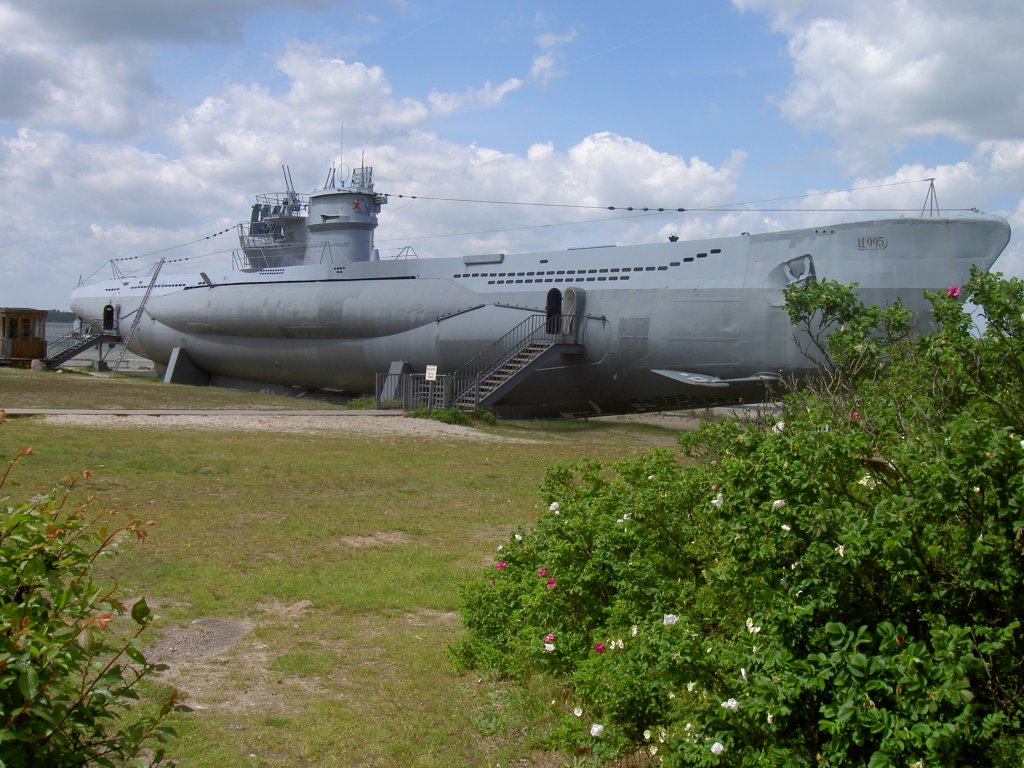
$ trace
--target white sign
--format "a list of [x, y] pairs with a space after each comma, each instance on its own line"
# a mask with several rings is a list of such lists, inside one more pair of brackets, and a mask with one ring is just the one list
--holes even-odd
[[438, 368], [437, 365], [427, 365], [425, 372], [425, 381], [436, 381], [437, 377], [437, 372]]

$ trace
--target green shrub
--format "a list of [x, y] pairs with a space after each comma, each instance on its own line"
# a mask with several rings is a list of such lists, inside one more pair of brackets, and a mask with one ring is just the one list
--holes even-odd
[[[641, 749], [668, 765], [866, 765], [870, 766], [1021, 765], [1024, 680], [1021, 628], [1024, 593], [1024, 284], [975, 273], [963, 289], [932, 294], [934, 330], [917, 336], [903, 307], [862, 307], [850, 289], [827, 281], [790, 291], [788, 307], [802, 343], [819, 364], [818, 375], [785, 399], [777, 422], [708, 424], [681, 438], [682, 456], [658, 453], [606, 467], [593, 462], [550, 468], [541, 491], [549, 510], [532, 530], [516, 530], [487, 574], [464, 590], [461, 612], [468, 635], [453, 651], [461, 663], [521, 679], [540, 674], [561, 682], [568, 691], [565, 718], [553, 732], [571, 745], [605, 757]], [[968, 296], [982, 309], [985, 327], [975, 330], [961, 300]]]
[[[0, 506], [0, 766], [11, 768], [135, 765], [157, 764], [163, 760], [162, 742], [171, 732], [162, 722], [176, 704], [174, 691], [154, 712], [138, 713], [126, 706], [139, 698], [139, 684], [147, 674], [164, 668], [147, 662], [137, 645], [137, 639], [153, 618], [144, 598], [129, 609], [112, 594], [95, 583], [90, 572], [97, 557], [111, 553], [120, 539], [133, 536], [143, 542], [149, 522], [134, 520], [116, 522], [114, 511], [89, 517], [87, 505], [72, 509], [71, 492], [79, 479], [63, 481], [52, 493], [13, 505], [6, 497]], [[22, 447], [10, 461], [0, 481], [2, 488], [16, 463], [32, 451]], [[129, 612], [135, 629], [122, 630], [117, 616]]]
[[453, 406], [445, 408], [434, 408], [429, 410], [425, 407], [421, 407], [406, 413], [407, 417], [415, 418], [432, 419], [444, 423], [453, 425], [468, 426], [475, 424], [494, 424], [496, 420], [493, 414], [486, 410], [478, 409], [471, 412], [463, 411]]
[[372, 410], [376, 408], [376, 403], [375, 398], [368, 396], [360, 396], [348, 400], [344, 405], [345, 408], [351, 410]]

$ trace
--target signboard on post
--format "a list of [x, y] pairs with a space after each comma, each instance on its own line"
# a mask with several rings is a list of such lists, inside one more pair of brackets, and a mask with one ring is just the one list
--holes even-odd
[[428, 414], [431, 414], [434, 400], [434, 384], [437, 379], [437, 375], [438, 365], [427, 365], [425, 371], [425, 381], [429, 383], [428, 392], [428, 402], [427, 406]]

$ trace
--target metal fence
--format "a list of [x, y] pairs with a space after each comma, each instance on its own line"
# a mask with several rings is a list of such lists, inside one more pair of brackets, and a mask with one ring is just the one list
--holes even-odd
[[449, 374], [438, 374], [434, 380], [428, 381], [425, 374], [409, 373], [376, 374], [375, 405], [378, 409], [401, 409], [405, 411], [452, 407], [459, 400], [459, 407], [468, 408], [468, 396], [472, 395], [473, 407], [479, 407], [481, 382], [532, 341], [540, 340], [557, 343], [578, 345], [582, 343], [587, 315], [554, 315], [536, 314], [530, 316], [453, 373]]
[[408, 411], [441, 409], [451, 407], [455, 397], [459, 393], [473, 386], [475, 380], [469, 376], [449, 374], [439, 374], [434, 381], [428, 381], [424, 373], [389, 373], [376, 375], [375, 409], [399, 409]]

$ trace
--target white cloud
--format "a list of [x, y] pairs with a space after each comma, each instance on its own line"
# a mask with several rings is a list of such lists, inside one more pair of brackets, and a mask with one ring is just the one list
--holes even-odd
[[[474, 252], [546, 250], [573, 246], [650, 241], [678, 232], [684, 236], [706, 236], [715, 231], [740, 232], [734, 218], [700, 219], [685, 213], [656, 214], [638, 209], [663, 207], [672, 209], [698, 204], [722, 204], [733, 197], [745, 157], [738, 152], [719, 168], [696, 157], [686, 160], [610, 132], [589, 135], [563, 152], [550, 143], [533, 144], [524, 156], [477, 147], [461, 147], [421, 133], [383, 163], [373, 161], [390, 187], [421, 198], [411, 202], [395, 197], [383, 219], [378, 242], [386, 254], [410, 243], [422, 257]], [[498, 203], [446, 203], [428, 198], [467, 198]], [[462, 237], [431, 237], [466, 232]], [[501, 203], [527, 203], [514, 206]]]
[[0, 19], [5, 12], [15, 14], [31, 23], [41, 40], [63, 44], [88, 40], [98, 45], [146, 42], [165, 42], [184, 43], [237, 41], [241, 36], [245, 19], [250, 15], [267, 10], [283, 13], [299, 10], [323, 9], [327, 4], [326, 0], [165, 0], [103, 0], [99, 2], [83, 2], [79, 0], [0, 0]]
[[530, 68], [530, 78], [543, 84], [547, 84], [554, 78], [564, 73], [559, 67], [560, 63], [559, 57], [551, 53], [545, 53], [535, 57]]
[[[565, 45], [574, 41], [577, 35], [574, 29], [564, 33], [545, 32], [535, 37], [535, 42], [541, 53], [534, 57], [530, 70], [530, 79], [546, 86], [553, 78], [565, 75], [563, 67], [565, 59], [565, 53], [560, 49]], [[547, 20], [540, 19], [537, 23], [543, 23]]]
[[422, 102], [409, 98], [392, 98], [392, 89], [381, 67], [323, 57], [315, 47], [294, 45], [278, 62], [278, 68], [290, 79], [290, 90], [278, 106], [288, 114], [303, 115], [302, 132], [311, 138], [336, 132], [342, 121], [373, 136], [385, 136], [396, 130], [402, 131], [425, 122], [428, 118], [428, 110]]
[[463, 93], [445, 93], [432, 90], [428, 97], [432, 110], [435, 114], [444, 115], [451, 114], [467, 106], [493, 107], [500, 103], [507, 94], [517, 90], [523, 86], [523, 82], [517, 78], [510, 78], [497, 85], [487, 82], [479, 89], [467, 88]]
[[837, 140], [840, 158], [852, 169], [884, 168], [894, 152], [921, 138], [941, 137], [967, 143], [1001, 140], [1015, 136], [1024, 122], [1024, 104], [1015, 73], [1024, 71], [1024, 51], [1017, 39], [1024, 26], [1024, 4], [1001, 1], [977, 7], [955, 2], [865, 0], [851, 4], [807, 2], [796, 0], [733, 0], [737, 8], [765, 12], [789, 40], [788, 51], [794, 65], [795, 79], [778, 104], [785, 117], [805, 129], [825, 131]]
[[102, 51], [88, 45], [64, 48], [38, 44], [30, 31], [27, 37], [6, 40], [0, 55], [0, 119], [20, 121], [109, 135], [123, 135], [138, 129], [141, 123], [139, 104], [154, 93], [154, 86], [148, 75], [151, 56], [143, 49], [129, 45]]
[[577, 36], [576, 30], [571, 30], [566, 33], [544, 33], [537, 36], [536, 42], [539, 48], [544, 49], [550, 49], [566, 43], [573, 42]]
[[178, 119], [169, 131], [183, 158], [200, 176], [233, 180], [241, 188], [268, 172], [276, 173], [282, 164], [299, 161], [299, 178], [303, 169], [312, 172], [311, 164], [336, 155], [343, 139], [348, 147], [391, 141], [426, 123], [431, 115], [427, 105], [412, 98], [393, 98], [391, 86], [381, 68], [324, 56], [314, 47], [293, 45], [277, 61], [278, 70], [286, 76], [288, 85], [280, 94], [261, 84], [229, 85], [220, 93], [209, 97]]
[[75, 0], [34, 0], [29, 3], [12, 0], [0, 0], [0, 115], [0, 119], [100, 135], [122, 137], [139, 132], [160, 108], [154, 102], [160, 96], [151, 72], [157, 45], [172, 44], [181, 47], [180, 56], [192, 55], [189, 46], [240, 42], [246, 19], [270, 8], [281, 14], [297, 9], [323, 9], [326, 0], [146, 0], [105, 0], [97, 4]]
[[982, 142], [978, 147], [979, 155], [986, 160], [992, 171], [1001, 175], [1005, 174], [1014, 177], [1016, 186], [1024, 189], [1024, 140], [1017, 139], [1015, 140], [993, 141]]
[[[183, 162], [140, 150], [128, 144], [107, 145], [75, 143], [67, 134], [54, 131], [42, 132], [23, 128], [14, 137], [0, 140], [0, 185], [5, 190], [6, 238], [17, 247], [0, 250], [0, 271], [6, 291], [17, 290], [21, 303], [42, 307], [61, 306], [80, 275], [86, 276], [104, 267], [105, 259], [141, 255], [226, 229], [239, 216], [234, 213], [229, 221], [223, 214], [235, 190], [226, 193], [216, 187], [216, 180], [197, 177]], [[205, 251], [230, 248], [228, 236], [223, 235], [205, 244]], [[128, 269], [150, 261], [141, 259], [123, 264]]]

